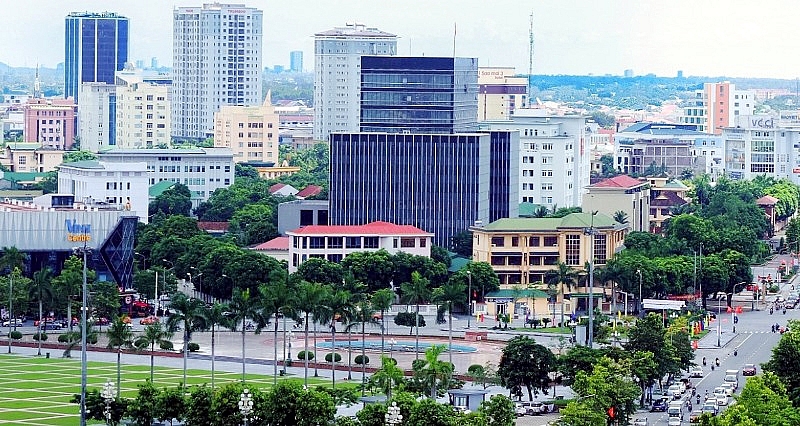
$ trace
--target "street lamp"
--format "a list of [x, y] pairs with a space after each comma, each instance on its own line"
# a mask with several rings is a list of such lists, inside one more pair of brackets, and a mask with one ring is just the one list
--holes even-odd
[[244, 426], [249, 426], [248, 417], [253, 410], [253, 401], [249, 389], [244, 388], [240, 396], [238, 404], [239, 409], [243, 417]]
[[[202, 285], [202, 277], [203, 273], [201, 272], [194, 277], [200, 280], [198, 284], [199, 286], [199, 291], [201, 298], [201, 299], [205, 304], [206, 300], [205, 293], [203, 292]], [[196, 271], [200, 271], [197, 268], [193, 266], [189, 268]]]
[[387, 407], [387, 412], [385, 415], [385, 422], [386, 426], [396, 426], [402, 424], [403, 417], [400, 413], [400, 409], [397, 405], [396, 402], [392, 402], [391, 406]]
[[598, 211], [591, 211], [591, 217], [590, 228], [584, 232], [588, 234], [590, 238], [589, 247], [589, 300], [588, 307], [589, 311], [588, 322], [588, 347], [593, 349], [593, 344], [594, 332], [593, 328], [594, 324], [594, 297], [593, 293], [594, 285], [594, 240], [595, 230], [593, 224], [594, 218]]
[[[15, 318], [13, 316], [13, 304], [12, 300], [13, 290], [13, 282], [14, 268], [12, 265], [11, 272], [9, 279], [10, 286], [9, 284], [8, 313], [8, 318], [9, 322], [8, 331], [8, 353], [11, 354], [12, 352], [12, 340], [11, 336], [12, 330], [12, 322], [16, 324]], [[41, 330], [39, 336], [41, 339]]]
[[102, 397], [105, 403], [104, 415], [105, 415], [107, 425], [111, 425], [111, 420], [112, 414], [111, 409], [111, 405], [114, 400], [116, 396], [116, 391], [114, 383], [110, 379], [103, 385]]
[[637, 269], [636, 271], [639, 277], [639, 290], [638, 309], [639, 317], [642, 318], [643, 316], [644, 307], [642, 297], [642, 273], [640, 269]]
[[81, 388], [80, 411], [80, 426], [86, 426], [87, 415], [86, 398], [87, 376], [87, 307], [88, 303], [87, 276], [87, 256], [92, 253], [92, 249], [84, 245], [85, 246], [73, 248], [75, 254], [81, 254], [83, 258], [82, 283], [81, 329]]
[[472, 283], [471, 272], [468, 268], [467, 272], [468, 278], [468, 320], [467, 329], [469, 329], [471, 324], [472, 308], [472, 293], [471, 289]]
[[393, 359], [393, 348], [397, 343], [396, 339], [395, 338], [391, 338], [389, 342], [390, 350], [390, 359]]

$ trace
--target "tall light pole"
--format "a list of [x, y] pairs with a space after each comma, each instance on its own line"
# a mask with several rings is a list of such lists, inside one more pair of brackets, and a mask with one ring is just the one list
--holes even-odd
[[80, 426], [86, 426], [87, 415], [86, 400], [87, 374], [87, 308], [88, 304], [87, 277], [87, 255], [93, 251], [85, 245], [74, 249], [75, 254], [82, 254], [83, 260], [82, 283], [81, 329], [81, 388], [80, 411]]
[[471, 270], [467, 269], [468, 281], [468, 320], [467, 329], [469, 329], [471, 325], [472, 307], [472, 294], [471, 287], [472, 285]]
[[[157, 305], [158, 306], [160, 306], [160, 300], [158, 294], [158, 281], [156, 281], [155, 294]], [[166, 259], [162, 259], [162, 262], [165, 262], [170, 264], [172, 266], [168, 269], [170, 269], [174, 268], [174, 263]], [[166, 285], [167, 269], [165, 269], [164, 274], [163, 281], [164, 279], [165, 292], [166, 294]], [[158, 308], [156, 308], [157, 312]]]
[[639, 317], [642, 318], [643, 316], [643, 312], [644, 308], [642, 296], [642, 273], [640, 269], [635, 270], [639, 276], [639, 292], [638, 305]]
[[[12, 265], [11, 273], [9, 276], [9, 293], [8, 304], [9, 308], [8, 313], [9, 322], [8, 331], [8, 353], [11, 354], [12, 352], [12, 341], [11, 337], [12, 327], [12, 322], [16, 323], [13, 317], [13, 304], [12, 300], [13, 290], [13, 280], [14, 268]], [[39, 337], [41, 338], [41, 328], [39, 332], [40, 333]]]
[[589, 266], [589, 300], [588, 307], [589, 311], [588, 332], [588, 347], [593, 349], [593, 344], [594, 332], [593, 328], [594, 324], [594, 297], [593, 293], [594, 285], [594, 236], [595, 230], [593, 226], [594, 217], [599, 211], [591, 211], [591, 218], [590, 227], [588, 233], [590, 237], [589, 250], [590, 255]]

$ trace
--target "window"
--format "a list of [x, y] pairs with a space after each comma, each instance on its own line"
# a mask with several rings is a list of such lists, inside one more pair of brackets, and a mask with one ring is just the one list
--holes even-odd
[[328, 248], [342, 248], [343, 246], [343, 237], [328, 237]]
[[379, 248], [379, 238], [377, 237], [364, 237], [364, 248], [370, 248], [375, 249]]
[[327, 256], [327, 260], [331, 262], [337, 263], [341, 262], [342, 258], [343, 258], [342, 254], [328, 254]]
[[504, 237], [492, 237], [491, 240], [491, 245], [494, 247], [504, 247]]
[[359, 237], [346, 237], [346, 248], [350, 249], [357, 248], [355, 249], [361, 248], [361, 238]]
[[532, 247], [538, 247], [540, 244], [540, 237], [536, 236], [534, 237], [529, 237], [529, 246]]
[[312, 249], [321, 249], [325, 248], [325, 237], [309, 237], [309, 248]]
[[543, 242], [544, 242], [543, 246], [546, 247], [557, 247], [558, 245], [558, 237], [556, 236], [545, 236]]
[[542, 170], [542, 177], [552, 177], [553, 175], [553, 170]]
[[422, 238], [420, 238], [420, 242], [419, 247], [423, 248], [426, 247], [427, 241], [428, 240], [424, 237]]
[[581, 235], [566, 235], [565, 244], [565, 263], [568, 265], [580, 265], [580, 241]]
[[505, 256], [491, 256], [491, 265], [498, 266], [503, 266], [506, 264], [505, 261], [506, 260]]
[[595, 234], [593, 240], [594, 238], [594, 263], [602, 265], [606, 264], [607, 242], [607, 236], [603, 234]]
[[512, 237], [511, 240], [511, 246], [514, 247], [519, 247], [519, 237]]
[[414, 248], [415, 246], [415, 238], [401, 238], [401, 239], [400, 243], [402, 248]]

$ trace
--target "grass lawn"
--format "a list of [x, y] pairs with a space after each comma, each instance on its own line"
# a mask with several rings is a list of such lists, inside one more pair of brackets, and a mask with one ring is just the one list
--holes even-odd
[[[72, 426], [79, 423], [79, 406], [69, 402], [73, 395], [80, 393], [80, 361], [75, 359], [49, 358], [2, 354], [0, 358], [0, 425], [11, 425]], [[150, 377], [148, 366], [122, 364], [121, 369], [121, 397], [133, 398], [137, 395], [137, 385], [142, 384]], [[109, 380], [116, 383], [116, 363], [89, 362], [87, 389], [97, 389], [102, 391], [103, 384]], [[183, 380], [183, 370], [179, 368], [154, 367], [154, 384], [158, 387], [175, 387]], [[188, 385], [210, 383], [211, 377], [210, 371], [188, 369], [187, 374]], [[271, 387], [273, 379], [271, 375], [247, 374], [247, 383], [262, 389]], [[241, 373], [215, 371], [216, 386], [241, 380]], [[330, 384], [330, 380], [309, 378], [309, 385]], [[278, 380], [302, 380], [302, 378], [282, 378]], [[103, 424], [100, 422], [90, 422], [90, 424]]]

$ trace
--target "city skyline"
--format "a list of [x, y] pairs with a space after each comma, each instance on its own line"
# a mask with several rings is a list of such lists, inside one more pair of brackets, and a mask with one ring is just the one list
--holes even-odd
[[[800, 49], [800, 40], [794, 36], [792, 18], [800, 8], [800, 4], [781, 0], [768, 2], [770, 7], [753, 8], [751, 2], [709, 1], [700, 3], [678, 0], [666, 4], [628, 0], [582, 0], [571, 2], [542, 1], [531, 4], [508, 0], [489, 3], [472, 0], [430, 3], [419, 0], [407, 0], [399, 7], [361, 0], [318, 2], [307, 0], [276, 4], [261, 0], [232, 2], [264, 10], [264, 66], [289, 65], [289, 51], [303, 51], [305, 58], [313, 58], [313, 34], [354, 21], [399, 35], [398, 53], [403, 56], [453, 56], [454, 40], [456, 56], [479, 58], [480, 66], [514, 66], [519, 73], [528, 73], [529, 17], [533, 12], [535, 46], [533, 74], [622, 75], [627, 68], [637, 75], [675, 76], [679, 69], [687, 76], [711, 76], [794, 78], [800, 75], [800, 60], [791, 53]], [[0, 18], [0, 25], [6, 30], [0, 45], [0, 61], [13, 66], [55, 66], [63, 61], [64, 19], [68, 13], [77, 11], [114, 12], [130, 18], [131, 62], [156, 57], [161, 65], [172, 66], [172, 7], [201, 6], [204, 1], [183, 1], [170, 4], [155, 0], [128, 1], [74, 0], [55, 4], [42, 0], [30, 0], [9, 5]], [[306, 71], [311, 71], [312, 61], [306, 61]]]

